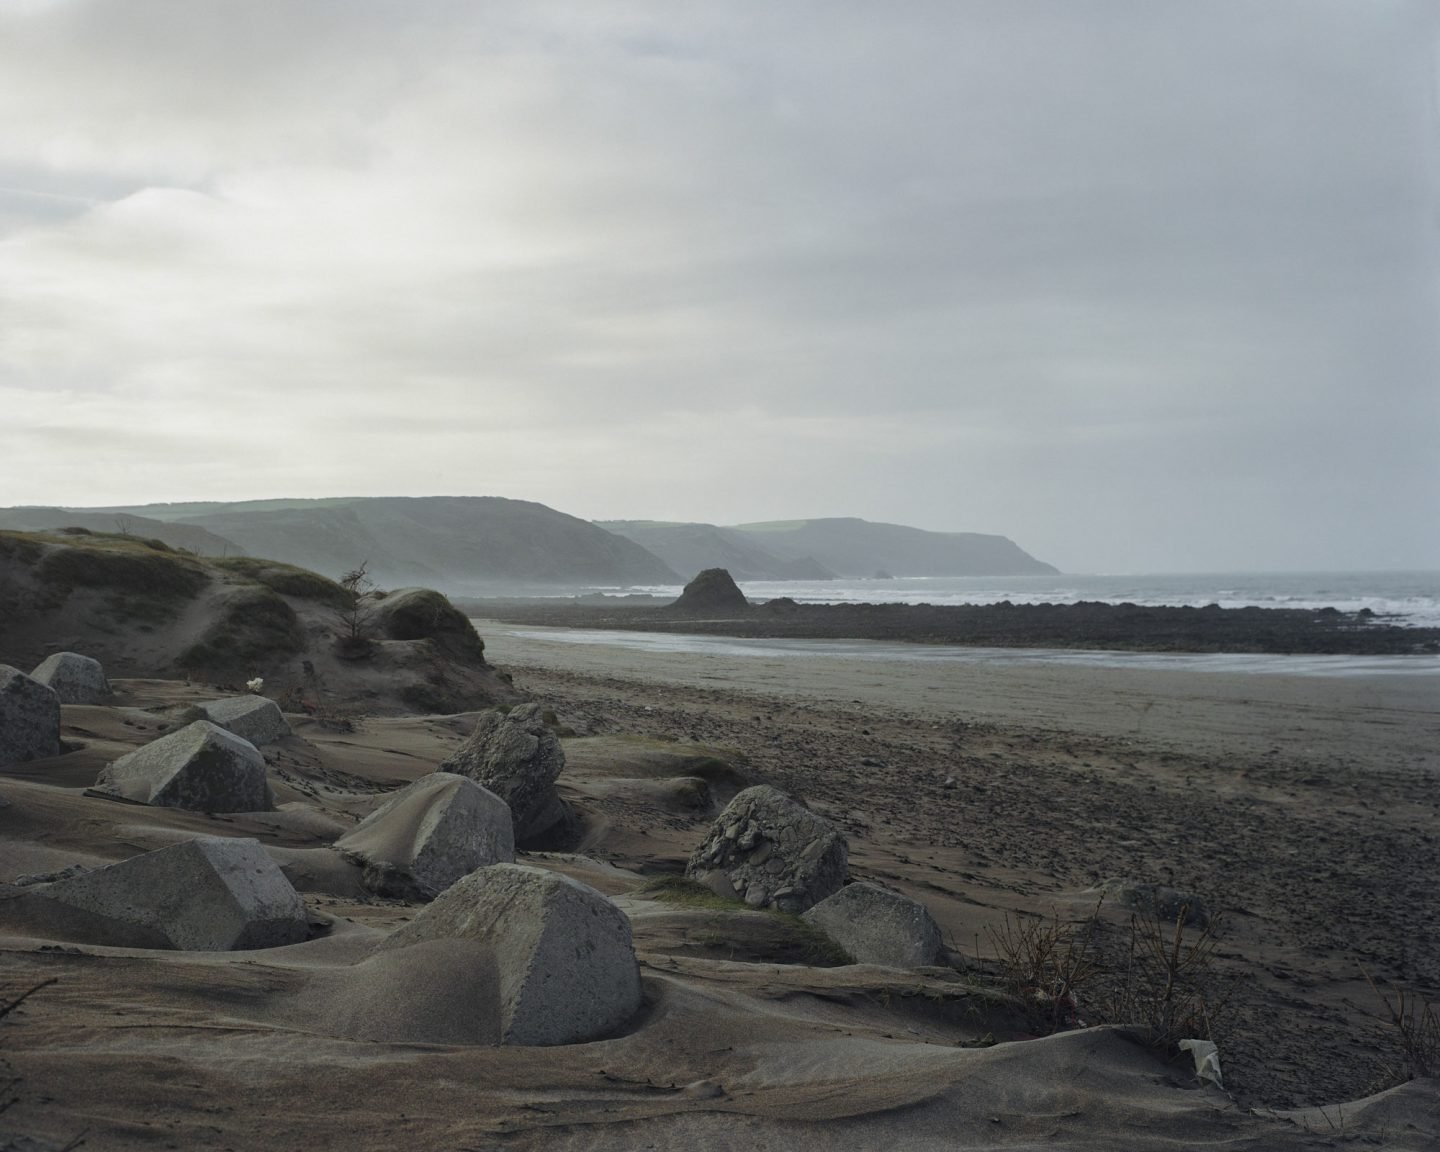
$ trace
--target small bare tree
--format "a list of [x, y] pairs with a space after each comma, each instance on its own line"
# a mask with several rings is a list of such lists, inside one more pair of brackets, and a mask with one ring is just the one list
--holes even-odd
[[374, 649], [373, 624], [376, 603], [368, 597], [376, 588], [368, 573], [368, 561], [364, 561], [359, 566], [343, 575], [338, 582], [347, 595], [347, 602], [337, 610], [335, 615], [338, 633], [337, 645], [342, 655], [350, 659], [358, 659], [367, 655]]

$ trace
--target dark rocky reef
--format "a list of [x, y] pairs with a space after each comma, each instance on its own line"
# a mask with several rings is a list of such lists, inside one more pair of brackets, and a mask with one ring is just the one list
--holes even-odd
[[1156, 607], [1083, 601], [1075, 604], [1009, 604], [949, 606], [890, 604], [815, 605], [780, 599], [722, 619], [705, 619], [647, 605], [597, 604], [574, 601], [472, 602], [466, 606], [477, 614], [509, 622], [563, 627], [683, 632], [742, 637], [860, 639], [998, 647], [1062, 648], [1167, 652], [1382, 655], [1440, 653], [1440, 629], [1407, 627], [1374, 614], [1305, 609]]

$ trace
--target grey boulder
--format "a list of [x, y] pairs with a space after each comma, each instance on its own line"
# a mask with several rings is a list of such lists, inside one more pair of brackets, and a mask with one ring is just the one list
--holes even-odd
[[570, 878], [530, 866], [501, 864], [474, 871], [447, 889], [381, 945], [381, 950], [411, 947], [439, 939], [477, 940], [492, 948], [498, 985], [500, 1030], [503, 1044], [538, 1046], [585, 1042], [609, 1033], [631, 1018], [641, 1005], [642, 990], [629, 921], [619, 908], [602, 894]]
[[291, 730], [279, 707], [273, 700], [257, 695], [228, 697], [199, 705], [207, 720], [258, 747], [291, 735]]
[[365, 870], [365, 885], [378, 894], [413, 899], [431, 899], [477, 868], [514, 861], [514, 838], [510, 811], [503, 800], [466, 777], [438, 771], [403, 788], [357, 826], [334, 843], [334, 847]]
[[716, 819], [707, 836], [689, 859], [685, 875], [725, 895], [734, 895], [753, 908], [772, 906], [783, 912], [800, 913], [842, 888], [848, 872], [848, 848], [844, 837], [835, 826], [772, 786], [758, 785], [738, 793]]
[[898, 893], [867, 883], [857, 882], [845, 886], [804, 913], [802, 919], [825, 932], [858, 963], [910, 968], [941, 964], [944, 946], [942, 932], [925, 906]]
[[573, 816], [553, 787], [565, 765], [565, 754], [557, 733], [544, 722], [539, 704], [526, 704], [504, 712], [492, 710], [481, 713], [469, 738], [454, 754], [441, 763], [438, 770], [466, 776], [506, 801], [511, 811], [516, 842], [522, 846], [571, 821]]
[[0, 664], [0, 767], [60, 755], [60, 697], [49, 687], [40, 683], [11, 666]]
[[63, 934], [110, 946], [219, 951], [265, 948], [299, 942], [309, 936], [306, 906], [280, 870], [254, 839], [200, 838], [147, 853], [92, 872], [39, 887], [24, 894], [29, 914]]
[[47, 657], [31, 674], [32, 679], [51, 688], [63, 704], [85, 705], [99, 703], [111, 696], [112, 691], [100, 662], [90, 657], [71, 652], [59, 652]]
[[98, 791], [141, 803], [211, 813], [267, 811], [274, 808], [263, 756], [247, 741], [203, 719], [148, 744], [110, 764], [101, 773], [94, 788]]

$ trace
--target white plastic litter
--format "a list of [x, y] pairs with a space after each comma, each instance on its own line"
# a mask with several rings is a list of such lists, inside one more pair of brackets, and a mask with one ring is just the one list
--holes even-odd
[[1183, 1039], [1178, 1042], [1179, 1050], [1191, 1052], [1194, 1061], [1196, 1074], [1199, 1079], [1209, 1081], [1223, 1089], [1223, 1085], [1217, 1045], [1212, 1041], [1200, 1039]]

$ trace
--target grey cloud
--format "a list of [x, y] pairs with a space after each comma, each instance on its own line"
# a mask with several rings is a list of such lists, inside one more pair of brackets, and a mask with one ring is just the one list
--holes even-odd
[[[0, 7], [0, 190], [0, 273], [0, 485], [16, 501], [71, 502], [338, 493], [459, 491], [532, 497], [583, 515], [718, 519], [847, 514], [1009, 534], [1038, 554], [1071, 568], [1440, 565], [1436, 543], [1414, 529], [1440, 494], [1437, 318], [1435, 13], [1424, 3], [1059, 0], [873, 4], [159, 3]], [[92, 460], [56, 480], [40, 466], [67, 425]]]

